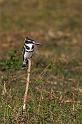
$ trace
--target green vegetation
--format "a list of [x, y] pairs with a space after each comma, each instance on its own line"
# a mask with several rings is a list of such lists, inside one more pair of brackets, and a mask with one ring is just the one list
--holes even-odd
[[[82, 31], [82, 0], [50, 0], [52, 1], [46, 0], [14, 0], [10, 1], [6, 0], [0, 0], [0, 95], [0, 124], [82, 124], [82, 35], [81, 37]], [[23, 45], [23, 40], [26, 35], [28, 35], [39, 42], [40, 41], [42, 45], [37, 48], [32, 60], [31, 76], [28, 95], [27, 100], [27, 108], [25, 112], [22, 112], [23, 98], [25, 89], [26, 77], [26, 70], [22, 70], [21, 66], [22, 64], [22, 51], [21, 49]], [[3, 89], [5, 83], [6, 85], [7, 94], [5, 94]]]

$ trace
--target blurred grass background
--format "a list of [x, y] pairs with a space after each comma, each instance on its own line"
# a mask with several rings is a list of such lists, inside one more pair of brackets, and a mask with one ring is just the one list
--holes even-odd
[[[52, 1], [46, 0], [11, 0], [13, 1], [5, 0], [0, 0], [0, 95], [1, 93], [0, 100], [0, 123], [3, 124], [82, 124], [82, 76], [81, 78], [82, 72], [82, 0], [50, 0]], [[37, 48], [34, 55], [32, 59], [32, 66], [31, 79], [30, 83], [28, 96], [27, 101], [27, 110], [23, 115], [22, 112], [23, 96], [24, 94], [26, 78], [26, 70], [21, 70], [22, 58], [22, 50], [24, 39], [27, 35], [34, 39], [42, 44], [41, 46]], [[7, 94], [3, 95], [3, 84], [6, 83], [7, 90]]]

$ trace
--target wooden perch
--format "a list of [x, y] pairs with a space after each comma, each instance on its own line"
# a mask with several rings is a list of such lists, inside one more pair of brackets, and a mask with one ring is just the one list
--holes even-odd
[[27, 109], [26, 108], [26, 103], [28, 90], [30, 80], [30, 76], [31, 66], [31, 59], [28, 59], [28, 66], [27, 73], [26, 86], [24, 97], [23, 110]]

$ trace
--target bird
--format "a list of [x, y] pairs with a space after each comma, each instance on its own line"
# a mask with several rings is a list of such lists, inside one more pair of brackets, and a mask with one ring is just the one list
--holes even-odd
[[23, 62], [22, 67], [24, 67], [22, 68], [27, 67], [28, 63], [28, 58], [29, 60], [32, 56], [34, 52], [35, 45], [40, 45], [40, 43], [36, 43], [36, 41], [28, 37], [25, 37], [24, 41], [23, 50]]

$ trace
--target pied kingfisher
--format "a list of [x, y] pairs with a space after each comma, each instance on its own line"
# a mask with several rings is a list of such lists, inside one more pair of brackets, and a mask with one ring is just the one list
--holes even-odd
[[28, 59], [32, 57], [34, 50], [34, 45], [39, 45], [39, 43], [36, 43], [35, 40], [29, 39], [31, 38], [26, 37], [24, 41], [23, 52], [23, 62], [22, 67], [26, 67], [28, 63]]

